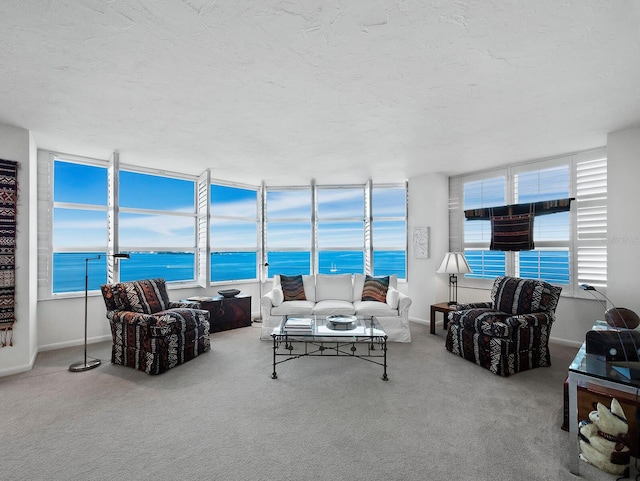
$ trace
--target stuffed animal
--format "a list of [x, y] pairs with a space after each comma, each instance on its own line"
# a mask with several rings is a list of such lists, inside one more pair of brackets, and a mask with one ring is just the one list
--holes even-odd
[[629, 471], [630, 455], [628, 432], [629, 427], [623, 410], [619, 402], [614, 397], [611, 402], [611, 411], [601, 403], [597, 403], [597, 410], [589, 412], [589, 421], [585, 420], [580, 423], [579, 430], [580, 458], [602, 470], [611, 474], [628, 476]]

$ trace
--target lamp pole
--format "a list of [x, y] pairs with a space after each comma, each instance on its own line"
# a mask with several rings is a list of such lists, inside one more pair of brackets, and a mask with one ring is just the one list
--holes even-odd
[[[84, 307], [84, 360], [79, 362], [74, 363], [69, 366], [69, 371], [74, 372], [81, 372], [96, 368], [101, 364], [101, 359], [95, 359], [87, 360], [87, 341], [88, 319], [88, 269], [89, 261], [93, 260], [97, 260], [105, 256], [100, 254], [97, 257], [85, 258], [85, 284]], [[130, 258], [130, 254], [110, 254], [109, 256], [116, 258]]]

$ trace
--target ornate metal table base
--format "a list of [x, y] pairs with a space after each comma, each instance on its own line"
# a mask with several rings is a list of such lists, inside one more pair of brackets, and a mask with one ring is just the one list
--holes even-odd
[[[383, 373], [382, 380], [387, 381], [387, 336], [364, 337], [349, 341], [343, 340], [327, 341], [285, 333], [280, 334], [274, 332], [272, 336], [273, 340], [273, 366], [272, 379], [277, 379], [276, 366], [281, 363], [307, 356], [328, 357], [344, 356], [355, 357], [379, 365], [383, 367]], [[294, 344], [303, 347], [299, 351], [295, 348]], [[279, 356], [283, 358], [278, 360]]]

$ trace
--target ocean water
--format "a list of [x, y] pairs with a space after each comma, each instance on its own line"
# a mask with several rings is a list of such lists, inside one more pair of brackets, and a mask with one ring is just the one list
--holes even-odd
[[[191, 253], [140, 253], [132, 252], [130, 259], [117, 260], [120, 264], [120, 277], [122, 281], [127, 281], [147, 278], [162, 277], [169, 281], [191, 280], [195, 278], [195, 256]], [[97, 258], [100, 252], [83, 252], [81, 253], [55, 253], [53, 257], [53, 292], [58, 293], [83, 291], [85, 287], [85, 261], [88, 257], [88, 290], [98, 290], [106, 281], [106, 257]], [[222, 252], [211, 254], [211, 271], [210, 279], [214, 282], [253, 279], [257, 279], [257, 266], [255, 253], [247, 252]], [[333, 273], [364, 273], [364, 256], [362, 252], [341, 251], [339, 252], [321, 252], [319, 256], [319, 272], [328, 274]], [[276, 274], [293, 275], [310, 272], [310, 252], [269, 252], [269, 278]], [[381, 251], [374, 254], [374, 276], [397, 274], [401, 278], [406, 278], [405, 253], [398, 251]]]
[[[518, 275], [525, 278], [540, 279], [555, 285], [567, 285], [571, 283], [570, 270], [570, 256], [568, 251], [538, 251], [534, 250], [517, 252], [519, 269]], [[472, 278], [485, 278], [489, 279], [505, 275], [505, 252], [472, 250], [464, 252], [473, 273], [465, 276]]]
[[[195, 276], [195, 256], [191, 253], [137, 253], [133, 252], [130, 259], [117, 260], [120, 264], [121, 280], [126, 281], [157, 277], [162, 277], [169, 281], [193, 280]], [[78, 253], [55, 253], [53, 259], [53, 281], [54, 293], [74, 292], [83, 291], [85, 284], [85, 259], [90, 258], [88, 265], [88, 290], [98, 290], [106, 281], [106, 257], [96, 258], [101, 253], [93, 252]], [[520, 276], [531, 278], [540, 278], [554, 284], [570, 284], [570, 260], [568, 251], [527, 251], [519, 253]], [[210, 279], [214, 282], [257, 279], [256, 254], [249, 252], [211, 253], [211, 268]], [[364, 273], [364, 256], [363, 252], [343, 251], [319, 252], [319, 273], [325, 274]], [[269, 252], [269, 278], [276, 274], [292, 275], [311, 272], [310, 252]], [[493, 278], [504, 274], [504, 252], [467, 251], [466, 256], [474, 274], [466, 275], [475, 278]], [[379, 276], [397, 274], [400, 279], [406, 278], [406, 253], [399, 251], [380, 251], [374, 253], [374, 275]]]

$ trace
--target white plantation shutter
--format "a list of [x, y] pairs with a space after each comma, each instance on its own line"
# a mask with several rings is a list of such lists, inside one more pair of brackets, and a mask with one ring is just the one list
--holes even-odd
[[53, 174], [52, 176], [54, 158], [53, 154], [46, 152], [38, 151], [37, 181], [38, 213], [37, 219], [38, 227], [38, 277], [37, 281], [38, 289], [38, 298], [43, 299], [50, 298], [52, 291], [52, 221], [53, 199]]
[[[107, 238], [108, 248], [107, 252], [115, 253], [119, 253], [119, 241], [118, 230], [116, 227], [118, 221], [119, 203], [119, 152], [113, 152], [108, 168], [107, 185], [108, 204], [107, 215]], [[115, 260], [112, 256], [108, 255], [106, 260], [107, 270], [107, 282], [112, 283], [119, 280], [119, 262]]]
[[207, 170], [198, 177], [196, 191], [197, 227], [196, 237], [197, 259], [197, 271], [196, 276], [197, 282], [200, 287], [208, 287], [209, 283], [210, 269], [209, 240], [209, 215], [210, 207], [209, 198], [210, 172]]
[[576, 201], [577, 207], [576, 250], [577, 261], [574, 271], [577, 278], [577, 284], [589, 284], [599, 287], [606, 287], [607, 277], [607, 161], [605, 149], [599, 149], [577, 156], [576, 162]]
[[371, 178], [367, 182], [364, 192], [364, 205], [365, 211], [364, 234], [364, 272], [368, 275], [373, 275], [373, 250], [374, 248], [373, 243], [372, 228], [373, 216], [372, 212], [373, 208], [372, 203], [372, 194], [373, 184]]
[[463, 225], [460, 218], [463, 209], [461, 193], [461, 179], [458, 177], [449, 177], [449, 250], [452, 252], [462, 252], [464, 239], [463, 230]]

